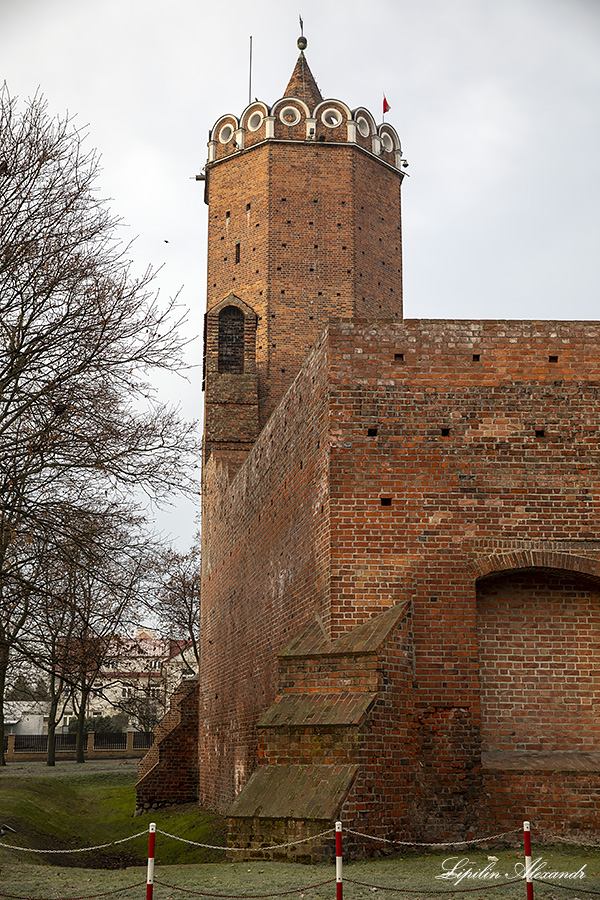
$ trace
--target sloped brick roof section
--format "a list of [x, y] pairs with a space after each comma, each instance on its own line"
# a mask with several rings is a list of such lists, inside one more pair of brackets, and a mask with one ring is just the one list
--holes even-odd
[[227, 813], [229, 817], [291, 818], [334, 821], [353, 781], [359, 766], [353, 765], [270, 765], [258, 767]]
[[304, 656], [325, 655], [346, 655], [375, 653], [386, 639], [392, 629], [405, 613], [408, 607], [408, 601], [404, 601], [385, 610], [378, 615], [374, 616], [362, 625], [343, 635], [337, 641], [328, 643], [324, 639], [323, 632], [316, 621], [312, 623], [286, 648], [279, 654], [280, 658]]
[[270, 728], [294, 726], [358, 726], [378, 695], [374, 693], [360, 693], [340, 692], [331, 694], [286, 694], [279, 698], [262, 717], [258, 724], [258, 728]]

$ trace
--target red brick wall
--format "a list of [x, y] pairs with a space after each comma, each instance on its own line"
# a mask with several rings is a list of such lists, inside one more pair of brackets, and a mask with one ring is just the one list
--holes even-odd
[[160, 806], [167, 803], [178, 803], [191, 802], [197, 799], [198, 758], [197, 754], [198, 716], [198, 683], [189, 681], [180, 686], [173, 696], [170, 708], [156, 728], [154, 744], [138, 764], [138, 780], [136, 786], [136, 807], [140, 809], [154, 805]]
[[489, 834], [489, 829], [512, 830], [519, 827], [521, 821], [530, 820], [533, 824], [535, 841], [535, 831], [543, 829], [558, 835], [563, 835], [567, 832], [581, 832], [582, 839], [589, 839], [590, 832], [597, 835], [600, 818], [600, 801], [598, 773], [587, 771], [493, 771], [485, 770], [483, 780], [484, 790], [481, 805], [481, 828]]
[[[398, 773], [410, 779], [417, 806], [428, 814], [410, 825], [424, 839], [466, 834], [476, 809], [483, 810], [480, 753], [479, 647], [476, 583], [492, 559], [504, 559], [503, 568], [522, 568], [535, 549], [537, 564], [552, 569], [598, 568], [600, 475], [598, 469], [600, 394], [599, 324], [589, 323], [415, 321], [379, 323], [341, 320], [331, 324], [327, 340], [313, 357], [260, 437], [231, 487], [209, 474], [206, 484], [203, 633], [205, 716], [201, 746], [205, 798], [223, 809], [257, 762], [254, 722], [276, 693], [275, 655], [318, 610], [335, 638], [382, 609], [409, 598], [412, 602], [414, 647], [410, 698], [402, 692], [403, 709], [410, 709], [409, 736], [415, 751]], [[385, 741], [378, 737], [377, 750], [364, 768], [375, 804], [383, 803], [391, 788], [375, 760]], [[316, 679], [316, 689], [327, 690], [333, 674], [317, 667], [295, 677]], [[397, 739], [386, 767], [403, 758], [403, 740]], [[397, 802], [399, 820], [407, 822], [411, 814]], [[325, 518], [319, 526], [315, 512], [323, 501]], [[571, 607], [590, 600], [574, 599], [568, 586]], [[545, 723], [556, 741], [557, 723]]]
[[598, 695], [597, 670], [600, 657], [600, 586], [575, 576], [537, 570], [485, 579], [479, 582], [477, 598], [482, 716], [482, 750], [526, 750], [547, 751], [570, 750], [595, 750], [600, 742], [600, 699]]
[[231, 484], [224, 470], [211, 462], [205, 467], [203, 505], [200, 737], [200, 802], [224, 812], [257, 764], [256, 720], [273, 701], [278, 688], [276, 655], [317, 612], [329, 626], [329, 516], [327, 492], [327, 356], [323, 347], [314, 356], [295, 383]]
[[377, 835], [402, 839], [412, 834], [412, 823], [414, 815], [414, 779], [416, 746], [412, 704], [413, 688], [412, 618], [409, 611], [396, 626], [377, 656], [376, 662], [378, 698], [369, 717], [367, 731], [362, 737], [360, 752], [360, 769], [341, 811], [341, 819], [358, 830]]
[[[208, 235], [208, 310], [233, 291], [258, 314], [256, 356], [258, 379], [260, 427], [264, 425], [296, 375], [307, 354], [331, 316], [361, 315], [402, 317], [400, 191], [402, 173], [353, 145], [282, 141], [270, 141], [211, 164], [208, 169], [209, 230]], [[236, 263], [236, 244], [240, 244], [240, 260]]]

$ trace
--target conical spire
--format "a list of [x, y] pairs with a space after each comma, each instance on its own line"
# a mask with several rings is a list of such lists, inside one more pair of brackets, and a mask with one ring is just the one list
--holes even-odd
[[306, 60], [303, 52], [301, 51], [289, 82], [283, 96], [286, 97], [296, 97], [305, 102], [311, 112], [323, 99], [319, 89]]

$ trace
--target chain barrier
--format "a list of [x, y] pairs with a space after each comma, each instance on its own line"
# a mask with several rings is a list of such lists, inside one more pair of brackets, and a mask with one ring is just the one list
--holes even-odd
[[157, 828], [156, 833], [190, 845], [208, 849], [230, 851], [242, 851], [246, 852], [254, 850], [262, 851], [282, 849], [312, 841], [324, 836], [335, 833], [335, 829], [329, 829], [318, 834], [310, 836], [306, 838], [282, 844], [267, 846], [263, 846], [255, 848], [230, 846], [222, 846], [206, 844], [183, 838], [163, 831]]
[[[390, 839], [364, 833], [350, 829], [345, 829], [345, 833], [376, 842], [409, 847], [443, 848], [453, 846], [463, 846], [494, 841], [520, 833], [520, 828], [481, 838], [460, 841], [432, 842], [405, 841], [397, 839]], [[74, 849], [40, 849], [20, 847], [0, 841], [0, 847], [24, 853], [67, 854], [90, 852], [125, 843], [148, 834], [145, 830], [129, 837], [93, 846]], [[251, 850], [254, 848], [230, 846], [213, 845], [191, 840], [157, 829], [157, 833], [177, 841], [201, 848], [230, 852], [239, 852]], [[536, 833], [541, 837], [563, 843], [586, 847], [600, 847], [600, 842], [565, 837], [558, 834], [541, 829]], [[282, 849], [312, 841], [335, 833], [335, 829], [329, 829], [312, 836], [281, 844], [255, 848], [260, 851], [268, 851]]]
[[52, 854], [69, 854], [87, 852], [93, 851], [125, 843], [140, 837], [148, 835], [145, 829], [144, 831], [128, 837], [98, 845], [84, 848], [56, 850], [57, 849], [40, 849], [20, 847], [0, 841], [0, 848], [5, 848], [22, 852]]
[[600, 841], [584, 840], [576, 838], [566, 837], [541, 828], [536, 831], [537, 836], [545, 839], [549, 838], [550, 840], [570, 845], [586, 847], [600, 848]]
[[262, 900], [266, 898], [282, 896], [301, 893], [323, 886], [330, 884], [335, 883], [335, 879], [328, 879], [328, 880], [306, 887], [296, 888], [278, 892], [263, 894], [254, 894], [232, 895], [217, 894], [199, 891], [181, 887], [160, 881], [156, 881], [153, 883], [172, 889], [194, 895], [215, 898], [219, 900]]
[[[95, 898], [105, 897], [137, 888], [145, 884], [145, 882], [137, 882], [135, 884], [92, 895], [86, 895], [77, 897], [61, 898], [61, 900], [95, 900]], [[28, 896], [16, 895], [6, 893], [0, 890], [0, 897], [10, 900], [34, 900]], [[35, 900], [56, 900], [56, 898], [35, 898]]]
[[564, 890], [576, 891], [578, 893], [583, 893], [600, 896], [600, 891], [596, 890], [583, 888], [579, 885], [575, 888], [571, 885], [564, 885], [558, 882], [544, 880], [534, 876], [533, 879], [534, 883], [538, 883], [555, 888], [561, 888]]
[[434, 843], [428, 842], [405, 841], [394, 839], [388, 839], [355, 831], [351, 829], [345, 829], [345, 834], [349, 834], [375, 841], [385, 843], [416, 847], [442, 848], [452, 846], [464, 846], [479, 843], [484, 843], [500, 839], [510, 835], [514, 835], [520, 833], [520, 829], [517, 829], [482, 838], [459, 841], [451, 841]]
[[389, 886], [374, 885], [357, 881], [345, 877], [343, 882], [370, 888], [371, 890], [392, 891], [392, 892], [413, 894], [442, 895], [465, 893], [475, 891], [491, 890], [496, 888], [514, 884], [521, 882], [521, 878], [512, 879], [508, 881], [496, 883], [492, 885], [478, 886], [472, 888], [444, 890], [427, 890], [423, 888], [415, 889], [401, 888], [397, 888]]

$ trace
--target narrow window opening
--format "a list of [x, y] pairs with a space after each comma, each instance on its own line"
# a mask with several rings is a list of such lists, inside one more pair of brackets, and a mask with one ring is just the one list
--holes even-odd
[[248, 202], [246, 205], [246, 211], [249, 211], [251, 208], [251, 204]]
[[232, 306], [227, 306], [220, 312], [218, 322], [219, 345], [218, 356], [218, 369], [219, 373], [243, 374], [244, 354], [244, 315], [239, 308]]
[[235, 262], [237, 265], [240, 261], [241, 255], [241, 246], [239, 241], [235, 245]]
[[227, 218], [230, 218], [230, 212], [228, 209], [225, 214], [226, 219]]

